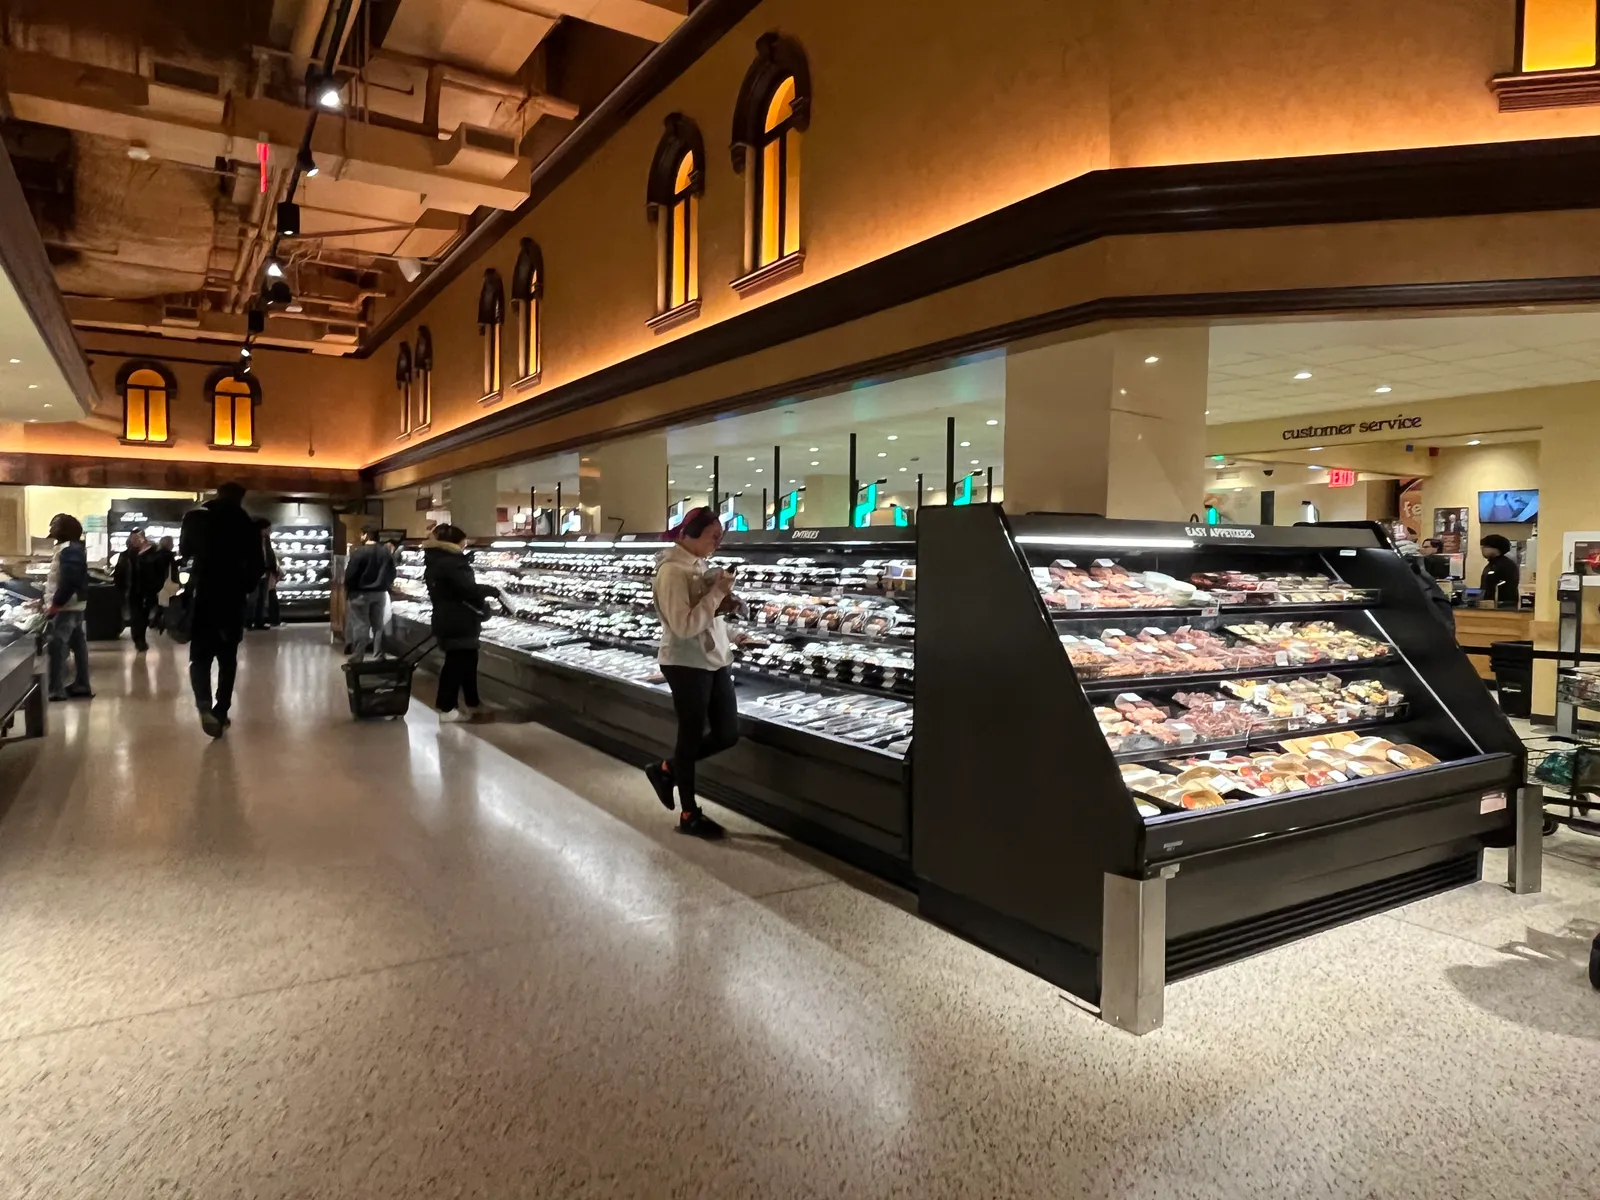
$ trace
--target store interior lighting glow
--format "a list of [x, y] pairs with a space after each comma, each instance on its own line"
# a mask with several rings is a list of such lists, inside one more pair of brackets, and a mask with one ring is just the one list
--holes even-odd
[[997, 426], [1000, 422], [996, 419], [989, 419], [986, 421], [986, 425], [991, 426]]
[[1014, 539], [1019, 544], [1027, 544], [1085, 548], [1114, 547], [1145, 549], [1193, 549], [1195, 545], [1192, 539], [1151, 537], [1147, 538], [1129, 537], [1050, 535], [1023, 534]]
[[1481, 439], [1472, 439], [1465, 443], [1469, 446], [1476, 446], [1481, 444]]
[[968, 448], [972, 445], [970, 441], [962, 441], [959, 445], [963, 448]]
[[342, 100], [338, 88], [332, 85], [328, 85], [322, 91], [319, 97], [319, 102], [322, 107], [331, 111], [338, 111], [342, 106]]
[[284, 273], [280, 264], [274, 258], [268, 261], [266, 269], [266, 273], [269, 277], [276, 278], [282, 278]]
[[1315, 471], [1320, 471], [1326, 469], [1322, 466], [1317, 464], [1308, 464], [1308, 469]]
[[10, 364], [14, 365], [18, 365], [23, 361], [19, 358], [14, 357], [9, 359]]
[[893, 441], [898, 440], [898, 435], [890, 434], [892, 435], [888, 435], [886, 440]]
[[1321, 446], [1309, 448], [1309, 452], [1313, 452], [1320, 451], [1325, 448]]
[[879, 457], [887, 457], [887, 452], [878, 452], [877, 455]]
[[809, 452], [819, 452], [819, 447], [813, 446], [808, 448]]
[[1376, 387], [1375, 392], [1377, 394], [1389, 394], [1393, 389], [1387, 385]]
[[1294, 374], [1293, 378], [1298, 381], [1302, 381], [1312, 378], [1312, 372], [1303, 370]]
[[812, 460], [810, 465], [815, 466], [819, 466], [820, 462], [816, 460]]
[[1158, 355], [1149, 355], [1144, 360], [1145, 364], [1149, 365], [1157, 363], [1161, 360]]
[[755, 462], [755, 456], [747, 456], [746, 462]]

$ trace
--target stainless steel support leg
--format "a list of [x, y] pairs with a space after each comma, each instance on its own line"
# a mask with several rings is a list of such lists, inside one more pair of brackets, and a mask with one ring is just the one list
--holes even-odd
[[1178, 869], [1172, 866], [1155, 879], [1142, 880], [1107, 874], [1104, 879], [1100, 1006], [1102, 1018], [1117, 1027], [1139, 1035], [1161, 1027], [1164, 1017], [1167, 879]]
[[1515, 894], [1536, 893], [1542, 891], [1542, 850], [1544, 815], [1543, 790], [1540, 784], [1527, 784], [1517, 790], [1516, 839], [1508, 858], [1508, 883]]

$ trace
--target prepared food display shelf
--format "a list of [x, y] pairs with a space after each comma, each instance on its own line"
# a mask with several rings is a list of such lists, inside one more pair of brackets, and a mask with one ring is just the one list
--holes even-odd
[[280, 606], [287, 608], [295, 618], [319, 618], [327, 616], [333, 592], [333, 529], [326, 525], [308, 525], [284, 528], [274, 527], [269, 534], [269, 542], [278, 562], [277, 594]]
[[[1510, 840], [1523, 757], [1521, 744], [1405, 564], [1377, 527], [1240, 528], [1042, 516], [1008, 517], [996, 506], [924, 509], [919, 538], [918, 737], [913, 746], [914, 865], [922, 910], [1072, 991], [1132, 1027], [1147, 1026], [1164, 977], [1197, 971], [1314, 930], [1476, 878], [1482, 848]], [[1129, 928], [1157, 941], [1129, 949]]]
[[[911, 844], [906, 767], [913, 718], [916, 571], [914, 534], [906, 530], [802, 530], [728, 535], [713, 565], [735, 571], [741, 608], [729, 623], [735, 646], [734, 674], [744, 741], [700, 771], [705, 794], [891, 877], [907, 879]], [[469, 551], [478, 581], [497, 589], [504, 606], [483, 625], [482, 676], [543, 720], [642, 762], [669, 751], [674, 734], [670, 696], [655, 662], [660, 630], [651, 588], [656, 559], [666, 543], [659, 537], [627, 535], [620, 539], [498, 540]], [[409, 639], [420, 636], [429, 618], [422, 549], [410, 544], [400, 551], [395, 612]]]

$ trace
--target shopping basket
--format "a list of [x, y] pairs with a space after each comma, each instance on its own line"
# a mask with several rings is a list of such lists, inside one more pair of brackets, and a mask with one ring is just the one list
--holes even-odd
[[434, 636], [430, 634], [396, 657], [347, 662], [343, 665], [352, 717], [359, 719], [403, 717], [408, 711], [411, 695], [412, 678], [417, 665], [436, 644]]

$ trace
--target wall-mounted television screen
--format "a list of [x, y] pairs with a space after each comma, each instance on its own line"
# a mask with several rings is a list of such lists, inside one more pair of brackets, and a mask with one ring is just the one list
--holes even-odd
[[1480, 523], [1529, 523], [1537, 520], [1539, 504], [1539, 490], [1479, 491], [1478, 496], [1478, 514]]

